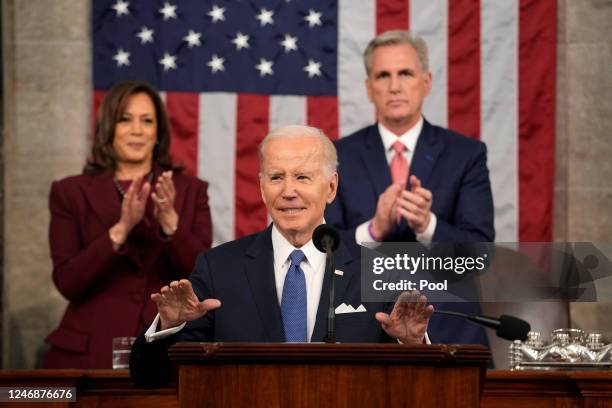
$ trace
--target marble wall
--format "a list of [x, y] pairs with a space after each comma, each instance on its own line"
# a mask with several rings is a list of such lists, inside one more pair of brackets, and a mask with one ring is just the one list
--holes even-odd
[[66, 303], [55, 289], [50, 279], [51, 269], [47, 236], [49, 213], [47, 206], [50, 183], [54, 180], [80, 171], [87, 153], [90, 128], [91, 77], [90, 8], [89, 0], [2, 0], [3, 27], [5, 130], [4, 158], [5, 168], [4, 278], [3, 331], [3, 364], [5, 368], [35, 367], [43, 350], [43, 339], [57, 323]]
[[[555, 234], [555, 240], [572, 242], [583, 241], [612, 243], [612, 149], [611, 137], [612, 131], [612, 0], [561, 0], [559, 4], [557, 112], [557, 162]], [[601, 330], [608, 341], [612, 340], [612, 323], [609, 317], [612, 313], [612, 302], [578, 303], [570, 305], [570, 314], [573, 326], [589, 331]], [[612, 299], [612, 279], [606, 279], [598, 283], [599, 291], [606, 289], [608, 299]]]
[[[3, 368], [19, 368], [36, 367], [44, 350], [42, 339], [56, 325], [66, 303], [53, 287], [47, 239], [48, 214], [47, 201], [51, 181], [80, 172], [90, 141], [91, 95], [90, 0], [2, 0], [5, 125], [4, 159], [5, 163], [4, 286], [3, 323]], [[555, 187], [555, 240], [612, 242], [612, 144], [608, 140], [612, 121], [612, 0], [558, 0], [557, 159], [557, 175]], [[612, 309], [607, 303], [571, 305], [572, 324], [588, 329], [603, 327]], [[549, 305], [544, 305], [540, 316], [548, 316]], [[608, 339], [612, 339], [612, 327], [607, 329]], [[524, 310], [533, 313], [533, 307]]]

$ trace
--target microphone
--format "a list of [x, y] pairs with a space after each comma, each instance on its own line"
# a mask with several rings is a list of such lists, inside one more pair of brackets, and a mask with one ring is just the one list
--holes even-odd
[[321, 224], [314, 230], [312, 238], [314, 245], [320, 252], [327, 253], [330, 249], [332, 253], [338, 248], [340, 240], [340, 236], [338, 231], [332, 226], [328, 224]]
[[527, 334], [531, 329], [530, 324], [526, 321], [516, 317], [507, 315], [501, 315], [499, 319], [497, 318], [479, 315], [471, 315], [453, 311], [435, 310], [434, 313], [458, 317], [466, 319], [478, 325], [490, 328], [496, 330], [497, 336], [510, 341], [519, 340], [523, 341], [527, 339]]
[[330, 225], [326, 224], [321, 224], [314, 230], [312, 238], [315, 247], [321, 252], [326, 253], [326, 272], [329, 283], [329, 303], [327, 321], [327, 332], [326, 343], [335, 343], [335, 319], [334, 296], [335, 281], [334, 274], [333, 252], [338, 248], [340, 241], [340, 237], [338, 231]]

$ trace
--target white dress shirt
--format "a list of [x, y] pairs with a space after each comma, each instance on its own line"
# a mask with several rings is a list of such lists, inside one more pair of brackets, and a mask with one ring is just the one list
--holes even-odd
[[[378, 128], [385, 151], [386, 159], [389, 166], [395, 154], [393, 145], [396, 141], [400, 141], [405, 147], [403, 154], [409, 166], [410, 166], [418, 138], [422, 129], [424, 121], [422, 115], [418, 122], [404, 134], [398, 136], [385, 127], [379, 121]], [[431, 244], [437, 221], [435, 214], [431, 213], [430, 221], [424, 232], [416, 235], [416, 240], [424, 244]], [[357, 227], [355, 233], [356, 242], [361, 245], [367, 242], [371, 242], [374, 240], [368, 230], [368, 226], [371, 221], [370, 219]]]

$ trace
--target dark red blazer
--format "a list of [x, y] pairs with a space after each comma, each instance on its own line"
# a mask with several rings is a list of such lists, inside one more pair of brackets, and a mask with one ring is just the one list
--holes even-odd
[[[111, 171], [103, 174], [74, 176], [52, 183], [49, 202], [51, 216], [49, 238], [53, 267], [53, 280], [58, 290], [70, 302], [58, 327], [45, 340], [52, 346], [43, 364], [45, 368], [111, 368], [111, 338], [123, 336], [136, 336], [150, 323], [158, 311], [149, 296], [173, 280], [188, 277], [194, 265], [197, 254], [211, 246], [211, 220], [207, 194], [207, 183], [190, 176], [174, 173], [173, 180], [176, 190], [175, 208], [179, 216], [178, 228], [172, 239], [165, 239], [153, 214], [153, 203], [149, 197], [145, 217], [131, 232], [125, 244], [118, 253], [113, 250], [108, 231], [120, 218], [120, 197], [114, 185]], [[156, 169], [155, 178], [161, 173], [161, 169]]]

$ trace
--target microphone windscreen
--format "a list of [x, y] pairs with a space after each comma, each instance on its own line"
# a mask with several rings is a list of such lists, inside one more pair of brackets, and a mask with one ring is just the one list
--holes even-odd
[[338, 248], [340, 240], [340, 236], [338, 231], [332, 226], [328, 224], [321, 224], [314, 230], [312, 238], [314, 244], [317, 249], [321, 252], [326, 253], [326, 247], [325, 242], [329, 241], [332, 253]]
[[500, 320], [500, 326], [495, 333], [500, 337], [511, 341], [516, 340], [526, 341], [528, 332], [531, 330], [530, 324], [526, 321], [513, 316], [501, 315]]

